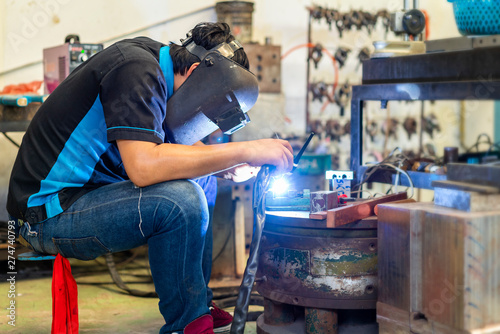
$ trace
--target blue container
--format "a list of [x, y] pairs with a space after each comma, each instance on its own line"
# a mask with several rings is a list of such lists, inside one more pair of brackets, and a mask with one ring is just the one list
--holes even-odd
[[447, 0], [453, 4], [455, 18], [459, 32], [463, 35], [491, 35], [500, 33], [500, 0]]

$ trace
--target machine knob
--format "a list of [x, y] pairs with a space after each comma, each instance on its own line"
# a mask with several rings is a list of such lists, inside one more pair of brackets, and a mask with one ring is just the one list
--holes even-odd
[[403, 28], [405, 31], [407, 33], [414, 36], [418, 35], [424, 30], [426, 21], [425, 16], [420, 10], [416, 9], [412, 9], [404, 14], [403, 19]]
[[81, 60], [79, 61], [85, 62], [88, 58], [89, 57], [85, 54], [81, 54], [79, 58]]

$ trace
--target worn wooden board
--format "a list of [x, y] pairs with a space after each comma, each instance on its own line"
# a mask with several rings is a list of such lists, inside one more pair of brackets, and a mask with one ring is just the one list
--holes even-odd
[[364, 201], [360, 203], [356, 203], [356, 202], [349, 206], [336, 208], [335, 209], [327, 210], [327, 227], [337, 227], [374, 215], [374, 209], [377, 204], [385, 203], [395, 201], [402, 200], [407, 198], [406, 192], [402, 192], [397, 194], [389, 195]]
[[379, 248], [378, 252], [379, 288], [379, 301], [406, 312], [422, 313], [432, 324], [434, 333], [466, 333], [487, 328], [497, 328], [490, 333], [500, 332], [500, 234], [500, 211], [469, 213], [434, 205], [430, 203], [414, 203], [395, 205], [391, 203], [379, 206]]

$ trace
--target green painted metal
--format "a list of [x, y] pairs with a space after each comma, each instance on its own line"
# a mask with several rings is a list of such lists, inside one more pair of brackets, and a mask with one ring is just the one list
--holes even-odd
[[310, 261], [313, 263], [311, 273], [317, 275], [340, 276], [338, 277], [347, 276], [354, 276], [364, 274], [377, 274], [377, 266], [378, 260], [376, 254], [358, 254], [354, 255], [350, 254], [345, 256], [341, 256], [337, 259], [320, 259], [314, 258]]

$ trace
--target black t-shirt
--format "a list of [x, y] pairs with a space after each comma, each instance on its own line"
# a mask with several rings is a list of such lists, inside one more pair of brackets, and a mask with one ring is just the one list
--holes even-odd
[[7, 208], [10, 215], [32, 223], [39, 222], [61, 213], [82, 195], [100, 186], [128, 179], [116, 143], [118, 139], [138, 140], [159, 143], [167, 142], [163, 125], [167, 101], [173, 93], [173, 67], [168, 46], [144, 37], [118, 42], [95, 55], [72, 72], [54, 91], [42, 105], [31, 122], [24, 137], [13, 168], [10, 181]]

